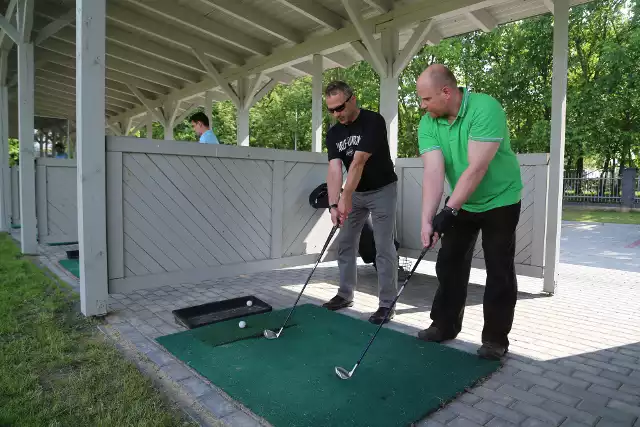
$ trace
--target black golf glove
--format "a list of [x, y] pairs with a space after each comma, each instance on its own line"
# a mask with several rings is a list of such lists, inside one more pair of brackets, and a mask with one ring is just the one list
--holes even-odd
[[434, 218], [432, 223], [433, 231], [441, 236], [445, 233], [452, 227], [456, 217], [457, 212], [451, 208], [446, 205]]

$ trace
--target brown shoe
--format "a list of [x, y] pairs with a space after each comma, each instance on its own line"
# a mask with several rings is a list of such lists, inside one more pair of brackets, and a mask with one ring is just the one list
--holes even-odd
[[323, 304], [323, 307], [328, 309], [332, 311], [338, 310], [344, 308], [353, 306], [353, 301], [349, 301], [338, 295], [334, 297], [329, 301]]
[[424, 341], [431, 342], [435, 342], [439, 343], [445, 341], [450, 340], [455, 338], [455, 335], [451, 334], [446, 334], [441, 330], [435, 326], [431, 325], [428, 329], [422, 330], [418, 333], [418, 338]]
[[[384, 323], [388, 323], [395, 315], [395, 309], [392, 309], [384, 307], [379, 307], [377, 311], [370, 316], [369, 322], [374, 324], [379, 325], [384, 321]], [[386, 316], [386, 321], [385, 319]]]
[[489, 360], [500, 360], [508, 351], [507, 347], [498, 344], [488, 343], [484, 343], [477, 351], [478, 357]]

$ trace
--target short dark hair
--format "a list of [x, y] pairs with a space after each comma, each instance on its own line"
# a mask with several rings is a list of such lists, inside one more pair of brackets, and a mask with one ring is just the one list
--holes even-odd
[[330, 82], [327, 86], [325, 90], [325, 96], [332, 96], [337, 94], [341, 92], [348, 98], [353, 95], [353, 90], [347, 83], [343, 81], [337, 80]]
[[209, 127], [209, 120], [207, 116], [204, 112], [199, 111], [193, 114], [190, 119], [191, 122], [202, 122], [205, 126]]

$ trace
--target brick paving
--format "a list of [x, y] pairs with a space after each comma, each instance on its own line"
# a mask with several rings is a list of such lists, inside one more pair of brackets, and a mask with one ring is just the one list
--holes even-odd
[[[640, 319], [640, 271], [623, 271], [562, 262], [559, 269], [559, 287], [554, 297], [541, 293], [541, 279], [519, 277], [519, 294], [509, 353], [502, 368], [488, 379], [420, 422], [418, 426], [453, 427], [621, 426], [640, 427]], [[268, 425], [234, 402], [196, 373], [175, 359], [152, 340], [157, 337], [182, 330], [174, 321], [171, 310], [202, 303], [253, 294], [277, 308], [291, 307], [310, 270], [309, 266], [296, 268], [195, 283], [187, 283], [110, 296], [110, 313], [106, 318], [110, 328], [132, 343], [168, 376], [224, 423], [231, 426], [249, 426]], [[396, 318], [388, 327], [413, 335], [429, 325], [430, 305], [437, 285], [433, 263], [423, 262], [400, 299]], [[480, 344], [484, 271], [473, 269], [462, 331], [456, 340], [445, 344], [466, 351], [474, 352]], [[359, 284], [354, 307], [341, 312], [365, 320], [377, 306], [376, 276], [373, 267], [361, 265], [359, 269]], [[334, 295], [338, 284], [338, 269], [334, 262], [319, 266], [300, 303], [320, 304]], [[54, 265], [51, 253], [42, 256]]]

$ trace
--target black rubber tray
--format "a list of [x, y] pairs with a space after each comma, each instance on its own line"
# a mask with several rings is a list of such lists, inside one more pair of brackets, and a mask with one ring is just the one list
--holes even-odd
[[79, 259], [79, 250], [69, 250], [67, 251], [66, 251], [68, 260], [69, 259]]
[[[242, 297], [208, 303], [200, 305], [174, 310], [172, 312], [176, 321], [189, 329], [195, 328], [218, 322], [272, 311], [272, 306], [253, 296]], [[252, 306], [245, 305], [249, 299], [253, 302]]]

